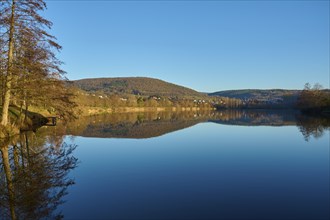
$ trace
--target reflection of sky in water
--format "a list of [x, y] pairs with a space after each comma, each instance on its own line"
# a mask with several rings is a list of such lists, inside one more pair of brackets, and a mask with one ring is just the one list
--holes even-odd
[[126, 219], [184, 218], [191, 219], [221, 218], [248, 219], [329, 219], [329, 131], [318, 139], [311, 138], [309, 142], [304, 141], [303, 136], [295, 126], [277, 127], [258, 126], [258, 127], [220, 125], [211, 123], [202, 123], [189, 128], [154, 138], [144, 139], [105, 139], [76, 137], [74, 141], [78, 146], [74, 154], [81, 162], [78, 168], [70, 173], [76, 178], [76, 184], [69, 189], [69, 194], [66, 198], [67, 202], [63, 206], [63, 213], [67, 219], [97, 219], [101, 218]]

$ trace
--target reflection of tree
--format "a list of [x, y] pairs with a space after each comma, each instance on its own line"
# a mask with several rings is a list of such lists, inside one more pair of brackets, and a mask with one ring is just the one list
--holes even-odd
[[[2, 166], [3, 164], [1, 171], [1, 178], [0, 176], [1, 182], [0, 188], [1, 190], [1, 196], [0, 205], [1, 207], [5, 207], [6, 202], [8, 203], [10, 212], [10, 215], [12, 219], [16, 219], [16, 216], [14, 207], [15, 203], [14, 192], [13, 181], [11, 169], [9, 159], [8, 146], [6, 146], [8, 141], [4, 141], [4, 146], [0, 148], [1, 153], [2, 157]], [[3, 192], [7, 189], [7, 191], [6, 196]], [[6, 183], [5, 186], [2, 183]], [[4, 177], [2, 174], [5, 174]]]
[[319, 138], [323, 135], [325, 131], [329, 129], [330, 125], [330, 118], [328, 117], [315, 116], [300, 114], [302, 115], [297, 115], [296, 120], [297, 118], [297, 125], [300, 131], [303, 135], [305, 140], [309, 142], [311, 135], [315, 138]]
[[308, 141], [312, 135], [315, 138], [320, 138], [324, 133], [330, 126], [330, 119], [329, 115], [321, 115], [309, 114], [301, 113], [297, 111], [269, 110], [225, 110], [221, 111], [217, 111], [211, 121], [222, 124], [254, 126], [262, 125], [273, 126], [297, 125], [299, 129], [303, 135], [306, 141]]
[[77, 159], [71, 155], [76, 146], [63, 143], [60, 147], [43, 143], [40, 146], [40, 140], [32, 134], [24, 134], [19, 137], [17, 141], [6, 142], [1, 144], [0, 175], [0, 219], [40, 219], [44, 218], [59, 219], [63, 217], [61, 213], [57, 212], [57, 208], [63, 201], [63, 196], [67, 194], [67, 189], [70, 185], [74, 184], [73, 180], [68, 177], [68, 173], [77, 166]]

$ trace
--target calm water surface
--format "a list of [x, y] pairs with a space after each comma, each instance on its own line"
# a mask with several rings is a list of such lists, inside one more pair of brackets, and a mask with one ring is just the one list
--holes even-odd
[[[78, 159], [78, 166], [72, 165], [61, 178], [67, 181], [74, 180], [75, 184], [68, 184], [62, 187], [67, 193], [61, 197], [64, 203], [55, 207], [49, 213], [61, 212], [65, 219], [312, 219], [329, 219], [329, 130], [327, 126], [316, 126], [324, 123], [318, 119], [314, 124], [306, 118], [301, 119], [292, 113], [271, 113], [257, 112], [253, 113], [228, 113], [218, 114], [179, 116], [147, 115], [119, 116], [120, 120], [115, 121], [100, 117], [89, 118], [70, 128], [64, 129], [60, 127], [42, 129], [35, 134], [26, 136], [38, 143], [36, 136], [44, 132], [43, 146], [66, 144], [66, 149], [76, 145], [76, 149], [62, 160], [67, 161], [73, 157]], [[15, 209], [17, 216], [28, 216], [23, 204], [19, 204], [18, 200], [24, 199], [24, 195], [15, 196]], [[8, 197], [8, 204], [1, 203], [0, 217], [10, 219], [10, 198]], [[15, 159], [11, 163], [14, 188], [18, 191], [15, 187]], [[14, 148], [7, 144], [10, 159], [15, 153]], [[1, 188], [5, 199], [5, 181], [2, 176]], [[50, 188], [44, 192], [55, 192], [56, 187]], [[45, 214], [39, 218], [51, 217]], [[26, 146], [22, 143], [16, 146]], [[49, 135], [49, 131], [56, 136]]]

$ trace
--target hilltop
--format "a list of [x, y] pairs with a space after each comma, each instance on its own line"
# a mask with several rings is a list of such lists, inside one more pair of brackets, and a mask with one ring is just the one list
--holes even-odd
[[107, 95], [115, 94], [130, 95], [153, 96], [172, 97], [189, 98], [206, 97], [206, 95], [195, 90], [167, 82], [158, 79], [143, 77], [120, 77], [116, 78], [95, 78], [85, 79], [70, 81], [71, 84], [80, 89], [89, 92], [97, 93], [99, 92], [103, 93]]

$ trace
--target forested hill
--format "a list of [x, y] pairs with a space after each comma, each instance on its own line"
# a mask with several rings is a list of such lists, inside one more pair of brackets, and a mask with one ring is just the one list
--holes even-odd
[[95, 78], [85, 79], [70, 81], [70, 83], [79, 88], [86, 91], [91, 92], [101, 92], [107, 94], [130, 94], [146, 96], [154, 96], [181, 97], [183, 98], [188, 97], [203, 97], [207, 95], [198, 92], [194, 90], [181, 86], [170, 83], [157, 79], [142, 77], [120, 77], [118, 78]]
[[211, 96], [218, 96], [231, 98], [235, 98], [245, 100], [250, 99], [261, 100], [279, 99], [284, 99], [296, 100], [299, 95], [301, 91], [302, 90], [295, 90], [275, 89], [264, 89], [266, 90], [258, 89], [246, 89], [244, 90], [230, 90], [222, 91], [211, 93], [208, 94]]

